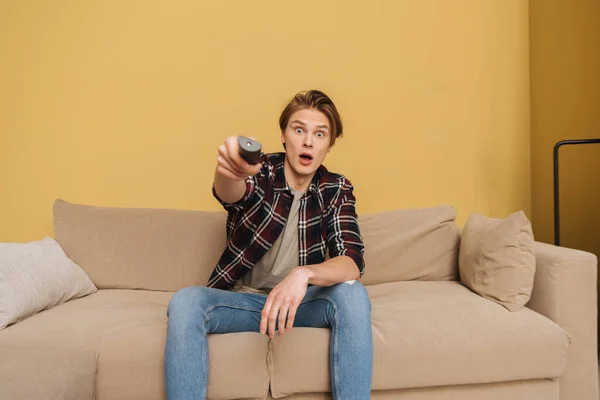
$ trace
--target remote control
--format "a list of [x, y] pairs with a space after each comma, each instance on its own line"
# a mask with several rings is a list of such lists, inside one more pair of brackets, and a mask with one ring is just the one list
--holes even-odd
[[261, 144], [256, 141], [244, 136], [238, 136], [239, 152], [240, 156], [244, 159], [250, 164], [256, 164], [260, 161], [261, 149]]

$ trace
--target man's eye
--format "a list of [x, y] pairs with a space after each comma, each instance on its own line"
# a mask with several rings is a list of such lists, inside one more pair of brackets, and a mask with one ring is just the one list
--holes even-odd
[[296, 128], [296, 133], [302, 134], [301, 133], [303, 132], [301, 128]]
[[326, 135], [322, 132], [318, 132], [317, 135], [318, 138], [322, 138]]

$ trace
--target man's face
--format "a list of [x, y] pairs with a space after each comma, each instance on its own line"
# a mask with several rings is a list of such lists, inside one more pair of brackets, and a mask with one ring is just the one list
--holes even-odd
[[281, 139], [286, 146], [286, 156], [293, 173], [298, 176], [311, 176], [319, 167], [323, 162], [327, 153], [330, 151], [331, 127], [328, 119], [325, 114], [317, 110], [311, 109], [304, 109], [296, 112], [290, 117], [286, 129], [282, 132]]

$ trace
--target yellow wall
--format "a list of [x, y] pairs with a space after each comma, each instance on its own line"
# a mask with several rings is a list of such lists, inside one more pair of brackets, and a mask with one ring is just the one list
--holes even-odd
[[530, 175], [528, 2], [520, 0], [307, 1], [299, 2], [271, 1], [62, 1], [4, 0], [0, 4], [0, 241], [30, 241], [52, 233], [51, 204], [57, 196], [72, 202], [109, 206], [220, 209], [210, 192], [217, 147], [227, 135], [250, 134], [262, 142], [266, 151], [281, 151], [277, 122], [280, 110], [292, 94], [307, 88], [321, 88], [334, 99], [344, 118], [346, 133], [325, 161], [330, 170], [346, 174], [356, 186], [359, 213], [446, 203], [456, 207], [461, 225], [472, 210], [496, 217], [531, 208]]
[[[600, 18], [600, 3], [596, 0], [532, 0], [530, 13], [531, 23], [531, 100], [532, 142], [532, 190], [534, 234], [538, 240], [554, 243], [552, 150], [555, 143], [561, 140], [600, 137]], [[600, 144], [572, 147], [561, 147], [560, 154], [561, 245], [586, 250], [600, 255], [600, 160]]]

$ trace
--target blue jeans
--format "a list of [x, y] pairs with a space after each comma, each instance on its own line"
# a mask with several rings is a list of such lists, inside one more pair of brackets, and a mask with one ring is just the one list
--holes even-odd
[[[193, 400], [206, 399], [208, 379], [208, 334], [218, 334], [238, 332], [259, 332], [261, 315], [267, 296], [259, 294], [243, 293], [203, 287], [187, 287], [175, 293], [170, 302], [167, 310], [168, 322], [167, 340], [165, 352], [165, 378], [167, 398], [171, 400]], [[331, 386], [334, 399], [353, 400], [366, 400], [370, 398], [373, 355], [373, 343], [371, 325], [371, 304], [364, 286], [357, 282], [351, 284], [342, 283], [329, 287], [310, 286], [305, 297], [298, 308], [293, 327], [331, 328], [331, 336], [329, 349]]]

